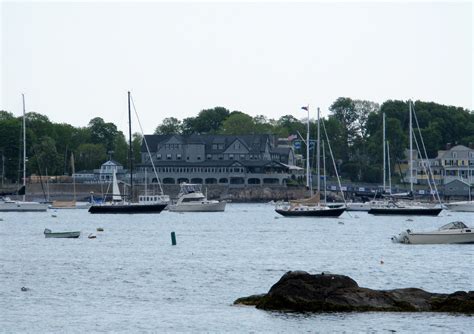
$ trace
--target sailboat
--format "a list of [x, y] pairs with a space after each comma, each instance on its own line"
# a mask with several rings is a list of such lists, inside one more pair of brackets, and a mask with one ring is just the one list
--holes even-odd
[[133, 195], [133, 173], [132, 144], [131, 121], [131, 96], [129, 91], [128, 94], [128, 106], [129, 128], [129, 157], [130, 179], [130, 193], [128, 201], [124, 200], [124, 196], [121, 195], [120, 192], [116, 175], [115, 170], [113, 171], [112, 190], [112, 201], [110, 202], [99, 204], [94, 204], [89, 208], [89, 212], [93, 214], [125, 214], [148, 213], [160, 213], [168, 205], [163, 203], [143, 202], [131, 202]]
[[22, 187], [17, 193], [23, 195], [22, 201], [16, 200], [12, 200], [8, 197], [2, 197], [0, 200], [0, 212], [42, 212], [47, 211], [48, 206], [46, 203], [32, 202], [27, 202], [26, 199], [26, 149], [26, 138], [25, 103], [25, 99], [24, 94], [22, 94], [23, 112], [23, 183]]
[[[415, 215], [432, 216], [436, 216], [442, 211], [442, 207], [432, 207], [424, 205], [419, 204], [415, 205], [411, 203], [405, 202], [398, 202], [394, 200], [390, 200], [387, 205], [380, 207], [375, 207], [371, 208], [368, 212], [369, 214], [378, 215]], [[413, 194], [413, 148], [413, 141], [412, 110], [412, 100], [408, 101], [409, 107], [409, 146], [410, 144], [409, 153], [410, 185], [410, 193]]]
[[321, 203], [320, 198], [320, 111], [318, 107], [317, 112], [318, 137], [317, 142], [317, 173], [318, 177], [317, 184], [317, 193], [313, 195], [312, 187], [312, 183], [310, 175], [309, 150], [310, 145], [309, 130], [309, 106], [301, 108], [308, 111], [307, 136], [306, 140], [307, 150], [307, 162], [306, 166], [307, 173], [306, 177], [307, 181], [307, 186], [310, 191], [310, 198], [292, 201], [287, 204], [278, 204], [275, 211], [281, 215], [287, 217], [338, 217], [346, 210], [346, 206], [338, 207], [331, 207], [325, 204]]

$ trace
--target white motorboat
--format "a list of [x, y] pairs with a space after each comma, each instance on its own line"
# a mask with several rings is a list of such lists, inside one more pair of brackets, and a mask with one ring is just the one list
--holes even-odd
[[208, 200], [206, 196], [202, 193], [200, 184], [191, 184], [183, 183], [176, 203], [168, 206], [169, 211], [178, 212], [221, 212], [225, 210], [226, 202], [224, 201], [212, 200]]
[[457, 202], [445, 203], [446, 206], [449, 210], [457, 212], [474, 212], [474, 201], [459, 201]]
[[392, 241], [395, 242], [409, 244], [465, 244], [474, 243], [474, 230], [460, 221], [456, 221], [445, 225], [434, 231], [426, 232], [413, 232], [410, 230], [401, 233], [396, 237], [392, 237]]
[[48, 208], [48, 204], [44, 203], [34, 202], [22, 201], [12, 200], [8, 197], [3, 197], [0, 201], [0, 212], [45, 212]]

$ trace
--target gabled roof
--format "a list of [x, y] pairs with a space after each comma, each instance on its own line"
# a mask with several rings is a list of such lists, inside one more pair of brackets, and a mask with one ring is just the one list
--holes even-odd
[[[465, 159], [469, 159], [469, 152], [474, 152], [474, 149], [471, 149], [463, 145], [456, 145], [449, 150], [441, 151], [438, 152], [438, 159], [459, 159], [461, 160]], [[452, 155], [453, 152], [456, 152], [456, 157], [454, 158]]]
[[[237, 139], [241, 141], [248, 149], [250, 153], [256, 153], [265, 152], [267, 145], [270, 141], [271, 135], [266, 134], [256, 135], [205, 135], [193, 134], [191, 135], [145, 135], [141, 147], [141, 152], [145, 153], [147, 152], [145, 144], [145, 140], [147, 142], [151, 152], [156, 152], [158, 144], [167, 142], [172, 137], [179, 138], [183, 144], [204, 144], [207, 153], [222, 153]], [[218, 149], [220, 148], [214, 149], [212, 144], [224, 144], [224, 148]]]
[[109, 160], [105, 162], [101, 165], [103, 166], [106, 165], [110, 165], [121, 166], [123, 165], [118, 162], [114, 160]]

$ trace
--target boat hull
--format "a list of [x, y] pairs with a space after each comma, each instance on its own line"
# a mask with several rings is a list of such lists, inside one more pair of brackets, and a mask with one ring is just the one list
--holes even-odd
[[305, 210], [297, 211], [293, 210], [275, 209], [276, 212], [286, 217], [338, 217], [347, 209], [345, 208], [329, 208], [331, 209], [313, 210]]
[[17, 201], [19, 202], [6, 202], [0, 203], [0, 212], [43, 212], [47, 211], [48, 208], [48, 204], [29, 202], [23, 202]]
[[371, 208], [367, 213], [374, 215], [412, 215], [421, 216], [419, 215], [426, 216], [437, 216], [444, 209], [440, 208]]
[[45, 233], [45, 238], [79, 238], [81, 232], [79, 231], [75, 232], [57, 232]]
[[191, 204], [171, 205], [168, 207], [169, 211], [174, 212], [221, 212], [225, 211], [226, 202], [222, 200], [222, 202], [215, 203], [211, 203], [201, 204], [203, 203]]
[[457, 202], [447, 203], [445, 204], [447, 208], [451, 211], [460, 212], [474, 212], [474, 201], [465, 201], [463, 202]]
[[140, 204], [133, 204], [125, 205], [121, 204], [115, 205], [93, 205], [89, 208], [88, 212], [92, 214], [153, 214], [159, 213], [168, 205], [164, 204], [146, 204], [148, 205]]

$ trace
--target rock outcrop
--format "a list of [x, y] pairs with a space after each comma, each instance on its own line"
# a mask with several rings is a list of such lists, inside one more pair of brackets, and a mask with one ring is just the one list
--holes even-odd
[[474, 313], [474, 291], [467, 292], [461, 291], [450, 294], [431, 293], [418, 288], [412, 288], [389, 290], [376, 290], [360, 287], [354, 280], [347, 276], [327, 273], [312, 275], [303, 271], [290, 271], [285, 274], [276, 284], [272, 286], [267, 294], [255, 295], [237, 299], [233, 304], [254, 305], [260, 309], [271, 310], [314, 312], [386, 311], [391, 312], [441, 312]]

